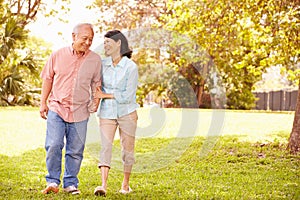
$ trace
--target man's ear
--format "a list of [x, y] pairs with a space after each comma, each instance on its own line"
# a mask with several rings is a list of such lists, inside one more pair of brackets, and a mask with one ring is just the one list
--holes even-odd
[[72, 33], [72, 38], [74, 42], [76, 38], [76, 34], [74, 33]]

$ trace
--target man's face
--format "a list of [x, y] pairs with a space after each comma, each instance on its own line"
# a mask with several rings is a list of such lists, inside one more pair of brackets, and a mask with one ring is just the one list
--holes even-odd
[[82, 53], [87, 51], [90, 47], [92, 43], [94, 35], [93, 31], [90, 26], [84, 25], [85, 26], [81, 26], [78, 30], [78, 32], [77, 34], [73, 33], [72, 35], [73, 39], [73, 47], [75, 51], [80, 52]]

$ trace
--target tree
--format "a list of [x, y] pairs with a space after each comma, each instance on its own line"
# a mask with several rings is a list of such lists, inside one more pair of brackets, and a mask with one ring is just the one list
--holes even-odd
[[289, 142], [287, 148], [292, 154], [295, 154], [300, 152], [300, 85], [299, 83], [298, 93], [297, 102], [294, 119], [292, 130], [289, 138]]
[[[167, 9], [166, 5], [166, 1], [153, 0], [147, 1], [125, 0], [117, 1], [99, 0], [95, 0], [93, 4], [89, 8], [98, 8], [100, 12], [99, 13], [98, 21], [100, 32], [110, 29], [131, 30], [141, 28], [160, 27], [162, 26], [160, 16], [165, 13]], [[109, 18], [106, 16], [110, 16]]]
[[[160, 46], [157, 41], [147, 37], [148, 28], [151, 28], [153, 25], [160, 26], [159, 16], [163, 13], [166, 6], [164, 2], [154, 0], [148, 1], [136, 1], [132, 0], [128, 1], [108, 1], [96, 0], [91, 7], [98, 8], [100, 17], [98, 18], [99, 30], [101, 32], [112, 29], [129, 30], [124, 32], [128, 39], [131, 46], [135, 51], [133, 58], [139, 67], [139, 82], [140, 82], [137, 93], [137, 100], [140, 105], [143, 106], [143, 101], [150, 91], [156, 91], [159, 96], [167, 87], [162, 78], [161, 78], [165, 70], [158, 66], [162, 66], [163, 64], [160, 59], [160, 51], [159, 53]], [[152, 45], [153, 48], [149, 48], [148, 44], [151, 45], [151, 41], [158, 45]], [[140, 38], [148, 38], [144, 41]], [[112, 16], [109, 18], [105, 16]], [[143, 41], [145, 45], [141, 44]]]
[[297, 102], [294, 119], [293, 126], [290, 136], [289, 141], [287, 148], [291, 153], [295, 154], [300, 152], [300, 87], [299, 82], [300, 78], [300, 60], [299, 62], [300, 53], [300, 2], [296, 0], [289, 1], [281, 1], [269, 2], [273, 9], [270, 16], [266, 11], [265, 19], [264, 23], [271, 31], [271, 35], [273, 39], [271, 44], [273, 48], [275, 62], [281, 66], [286, 71], [290, 74], [290, 79], [298, 82], [299, 87], [298, 92]]
[[20, 95], [24, 89], [23, 86], [24, 81], [21, 76], [21, 71], [27, 68], [30, 71], [34, 73], [34, 62], [31, 56], [25, 52], [20, 50], [24, 46], [24, 42], [27, 38], [27, 32], [24, 28], [24, 16], [17, 17], [14, 13], [11, 13], [8, 9], [9, 7], [6, 8], [3, 6], [4, 9], [2, 13], [1, 40], [1, 45], [0, 50], [1, 56], [0, 63], [1, 67], [0, 84], [0, 88], [1, 100], [5, 102], [10, 105], [17, 101], [16, 97]]
[[[161, 17], [168, 13], [166, 1], [159, 1], [155, 0], [147, 1], [106, 1], [96, 0], [92, 6], [99, 8], [101, 17], [100, 16], [98, 22], [101, 31], [109, 29], [114, 29], [129, 30], [126, 33], [134, 50], [138, 53], [133, 57], [139, 66], [139, 72], [141, 83], [138, 90], [138, 100], [142, 106], [142, 101], [150, 91], [156, 91], [156, 94], [160, 96], [160, 100], [164, 98], [172, 99], [174, 105], [179, 107], [179, 103], [174, 92], [179, 93], [179, 83], [182, 78], [187, 79], [192, 86], [198, 98], [199, 105], [201, 101], [201, 94], [204, 90], [204, 85], [201, 76], [191, 63], [179, 58], [182, 57], [182, 51], [178, 54], [180, 47], [183, 43], [173, 43], [179, 36], [173, 36], [172, 40], [171, 32], [163, 29], [165, 23]], [[108, 15], [113, 17], [107, 18]], [[172, 47], [169, 45], [173, 42]], [[185, 39], [185, 44], [188, 39]], [[179, 82], [173, 81], [178, 80]]]
[[225, 88], [227, 93], [227, 104], [228, 108], [237, 109], [249, 109], [253, 107], [255, 99], [252, 93], [253, 86], [257, 81], [261, 79], [261, 75], [269, 64], [269, 56], [271, 52], [267, 45], [262, 45], [268, 38], [263, 32], [264, 30], [259, 23], [255, 20], [261, 16], [260, 8], [253, 0], [241, 1], [191, 1], [182, 1], [174, 3], [170, 1], [169, 8], [174, 12], [166, 17], [167, 28], [181, 33], [190, 37], [208, 53], [212, 58], [220, 73]]
[[[295, 0], [288, 1], [274, 0], [215, 1], [198, 1], [188, 0], [174, 3], [170, 0], [169, 9], [173, 11], [170, 15], [166, 17], [167, 27], [172, 30], [179, 31], [191, 37], [205, 48], [212, 57], [217, 67], [220, 71], [227, 90], [228, 104], [229, 108], [251, 108], [254, 101], [252, 90], [255, 83], [262, 78], [260, 77], [267, 67], [278, 65], [285, 69], [297, 80], [299, 80], [299, 69], [296, 67], [299, 66], [300, 32], [300, 12], [299, 1]], [[293, 128], [289, 141], [288, 148], [293, 152], [299, 152], [300, 146], [300, 102], [299, 93]]]
[[[216, 67], [222, 83], [222, 87], [226, 88], [227, 98], [227, 107], [233, 109], [250, 109], [254, 107], [256, 99], [252, 93], [256, 82], [260, 80], [267, 67], [280, 64], [285, 67], [295, 65], [294, 59], [297, 51], [299, 41], [297, 32], [299, 28], [295, 23], [297, 10], [295, 6], [298, 1], [263, 0], [225, 1], [206, 1], [202, 0], [166, 1], [161, 2], [155, 1], [139, 2], [135, 1], [119, 2], [98, 0], [94, 4], [103, 14], [98, 25], [109, 29], [114, 28], [129, 30], [140, 28], [150, 28], [157, 27], [176, 34], [185, 36], [198, 45], [201, 52], [205, 50], [207, 54], [212, 60], [210, 68]], [[168, 51], [170, 59], [167, 66], [179, 73], [189, 81], [198, 97], [198, 103], [201, 103], [201, 96], [204, 92], [204, 87], [208, 89], [210, 80], [204, 80], [208, 77], [215, 76], [214, 70], [204, 69], [205, 64], [189, 59], [193, 56], [178, 54], [177, 49], [181, 49], [181, 43], [168, 40], [170, 42]], [[136, 40], [144, 41], [138, 34]], [[108, 14], [113, 15], [111, 19], [105, 18]], [[164, 49], [164, 45], [158, 44]]]
[[[44, 12], [46, 9], [45, 4], [43, 4], [41, 0], [34, 0], [30, 1], [26, 0], [0, 0], [1, 5], [0, 12], [0, 72], [0, 105], [36, 105], [37, 99], [35, 99], [35, 93], [38, 93], [37, 87], [40, 87], [39, 73], [46, 56], [49, 55], [49, 44], [45, 45], [46, 43], [34, 38], [27, 37], [30, 30], [26, 30], [26, 26], [34, 21], [38, 12]], [[54, 12], [50, 10], [49, 13]], [[66, 0], [62, 2], [67, 2]]]
[[[167, 44], [170, 62], [165, 62], [166, 66], [171, 68], [188, 80], [194, 90], [197, 97], [198, 106], [202, 103], [202, 96], [204, 93], [204, 88], [208, 87], [205, 78], [209, 77], [207, 73], [213, 73], [213, 70], [203, 70], [203, 66], [207, 66], [204, 62], [211, 63], [210, 61], [205, 61], [200, 62], [193, 59], [199, 55], [195, 54], [192, 57], [183, 51], [178, 54], [178, 49], [181, 49], [183, 43], [177, 38], [182, 35], [188, 38], [190, 47], [184, 50], [191, 51], [194, 41], [199, 47], [200, 51], [206, 50], [208, 52], [203, 54], [213, 58], [214, 65], [223, 67], [218, 67], [223, 79], [224, 87], [226, 87], [229, 101], [227, 103], [229, 108], [237, 108], [248, 109], [253, 107], [255, 99], [251, 91], [255, 82], [259, 80], [267, 64], [269, 49], [265, 48], [257, 50], [257, 47], [265, 37], [260, 35], [257, 30], [256, 24], [251, 21], [251, 17], [258, 17], [249, 15], [259, 10], [252, 4], [249, 9], [244, 2], [229, 1], [225, 2], [205, 1], [179, 1], [175, 2], [171, 1], [167, 5], [166, 1], [160, 2], [154, 0], [145, 2], [130, 1], [124, 4], [124, 2], [104, 1], [95, 1], [95, 6], [98, 7], [103, 15], [99, 21], [99, 27], [114, 28], [129, 30], [146, 27], [150, 28], [157, 27], [179, 35]], [[134, 35], [135, 39], [143, 41], [142, 35]], [[109, 21], [106, 17], [108, 13], [114, 16]], [[166, 46], [158, 44], [157, 45], [165, 50]], [[165, 84], [172, 84], [169, 81]]]
[[300, 63], [299, 59], [300, 55], [300, 1], [293, 1], [288, 4], [289, 5], [289, 9], [288, 13], [284, 16], [279, 16], [282, 22], [282, 26], [289, 27], [289, 32], [284, 32], [282, 28], [278, 33], [278, 37], [282, 38], [286, 43], [279, 45], [282, 46], [287, 46], [288, 49], [282, 50], [282, 54], [286, 55], [287, 59], [283, 60], [289, 65], [284, 65], [286, 70], [290, 73], [290, 79], [296, 81], [298, 84], [298, 94], [296, 107], [293, 125], [288, 144], [287, 148], [292, 154], [296, 154], [300, 152]]

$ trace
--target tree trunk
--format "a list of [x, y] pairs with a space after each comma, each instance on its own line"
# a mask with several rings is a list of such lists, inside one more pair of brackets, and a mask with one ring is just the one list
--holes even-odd
[[203, 95], [204, 91], [204, 87], [205, 81], [203, 80], [202, 79], [200, 85], [197, 85], [195, 89], [195, 91], [197, 98], [197, 102], [199, 108], [202, 104], [203, 103], [202, 100]]
[[290, 135], [289, 141], [287, 149], [293, 154], [299, 153], [300, 151], [300, 85], [299, 83], [298, 91], [298, 95], [297, 100], [295, 113], [293, 125], [292, 131]]

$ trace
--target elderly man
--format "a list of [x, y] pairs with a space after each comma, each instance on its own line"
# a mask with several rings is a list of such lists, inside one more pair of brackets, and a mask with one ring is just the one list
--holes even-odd
[[64, 191], [73, 194], [79, 194], [78, 185], [79, 181], [77, 177], [82, 162], [87, 130], [87, 125], [90, 112], [96, 112], [99, 99], [93, 99], [92, 94], [101, 84], [100, 76], [101, 66], [101, 59], [99, 55], [89, 50], [93, 40], [94, 34], [92, 25], [87, 23], [83, 23], [75, 26], [72, 33], [72, 37], [73, 41], [72, 46], [62, 48], [52, 53], [41, 73], [41, 78], [43, 79], [40, 110], [40, 115], [43, 119], [47, 119], [47, 126], [45, 146], [46, 152], [46, 164], [48, 172], [46, 176], [47, 186], [41, 193], [46, 194], [52, 192], [57, 193], [59, 189], [62, 161], [62, 151], [65, 142], [65, 168], [63, 178], [63, 185]]

